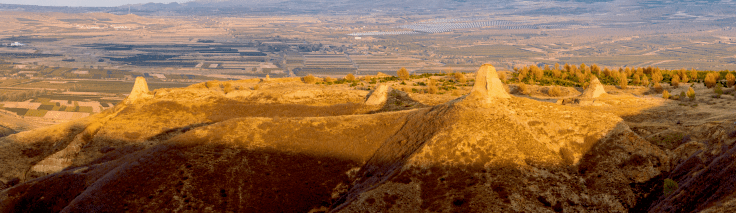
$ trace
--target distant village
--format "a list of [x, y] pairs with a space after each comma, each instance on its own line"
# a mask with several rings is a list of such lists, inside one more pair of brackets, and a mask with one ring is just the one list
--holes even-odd
[[[135, 26], [119, 25], [106, 25], [102, 24], [98, 25], [87, 25], [81, 24], [83, 25], [77, 24], [73, 24], [75, 25], [69, 25], [71, 26], [78, 29], [106, 29], [125, 30], [130, 30], [139, 28], [140, 27]], [[145, 28], [145, 26], [141, 27], [141, 28]]]
[[0, 46], [13, 47], [19, 47], [26, 46], [26, 44], [18, 42], [14, 42], [10, 43], [0, 43]]

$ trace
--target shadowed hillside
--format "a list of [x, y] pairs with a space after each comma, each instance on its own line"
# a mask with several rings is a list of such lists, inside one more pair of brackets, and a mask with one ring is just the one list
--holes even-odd
[[[654, 122], [670, 123], [668, 108], [678, 107], [665, 100], [608, 94], [596, 87], [597, 96], [585, 104], [562, 105], [508, 95], [493, 66], [483, 65], [476, 74], [473, 87], [469, 94], [438, 105], [413, 104], [406, 107], [387, 106], [414, 99], [394, 90], [370, 93], [388, 97], [368, 97], [365, 91], [337, 90], [294, 82], [260, 82], [262, 89], [233, 92], [211, 83], [195, 85], [186, 88], [149, 91], [138, 81], [131, 96], [113, 109], [76, 121], [0, 138], [0, 212], [192, 211], [197, 212], [465, 212], [573, 212], [682, 211], [705, 210], [716, 212], [734, 207], [730, 173], [733, 169], [733, 120], [714, 117], [703, 118], [722, 122], [692, 122], [683, 127], [657, 126]], [[667, 178], [675, 179], [681, 185], [673, 192], [664, 196], [662, 182]], [[691, 138], [662, 143], [667, 135], [686, 131]], [[230, 84], [242, 87], [255, 82], [236, 82]]]

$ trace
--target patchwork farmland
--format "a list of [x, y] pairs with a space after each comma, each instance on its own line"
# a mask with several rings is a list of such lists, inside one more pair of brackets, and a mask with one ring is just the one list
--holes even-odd
[[54, 120], [72, 120], [85, 117], [95, 113], [98, 113], [113, 106], [112, 104], [96, 101], [82, 101], [60, 100], [51, 100], [47, 98], [40, 98], [31, 100], [23, 102], [0, 102], [0, 109], [14, 113], [20, 116], [36, 117]]
[[336, 75], [343, 76], [351, 73], [356, 74], [356, 69], [353, 62], [351, 60], [346, 54], [303, 54], [304, 62], [304, 67], [294, 73], [300, 76], [305, 76], [309, 74], [322, 75]]

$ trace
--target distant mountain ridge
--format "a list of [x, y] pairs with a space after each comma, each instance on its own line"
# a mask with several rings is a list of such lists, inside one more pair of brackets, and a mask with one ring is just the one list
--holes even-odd
[[[404, 14], [422, 13], [444, 11], [483, 11], [514, 15], [570, 15], [593, 14], [601, 15], [610, 14], [631, 13], [635, 15], [648, 16], [646, 12], [654, 8], [666, 8], [674, 13], [683, 12], [692, 15], [709, 15], [716, 14], [729, 15], [736, 3], [732, 2], [712, 1], [616, 1], [608, 0], [576, 0], [572, 1], [552, 0], [522, 1], [498, 0], [489, 1], [475, 0], [409, 0], [391, 1], [385, 0], [369, 1], [347, 0], [333, 1], [321, 0], [196, 0], [184, 3], [153, 3], [126, 5], [115, 7], [61, 7], [6, 4], [0, 4], [0, 11], [55, 12], [77, 13], [96, 12], [102, 12], [118, 14], [125, 14], [129, 12], [139, 15], [179, 14], [184, 15], [219, 15], [252, 14], [264, 13], [273, 15], [282, 14], [326, 14], [335, 13], [342, 14], [346, 12], [353, 15], [368, 14], [372, 12], [400, 12]], [[619, 10], [626, 7], [625, 11]]]

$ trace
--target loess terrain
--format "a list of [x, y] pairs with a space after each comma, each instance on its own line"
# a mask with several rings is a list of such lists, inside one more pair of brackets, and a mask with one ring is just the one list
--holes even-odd
[[[710, 97], [711, 89], [696, 88], [696, 100], [668, 100], [655, 95], [643, 95], [650, 88], [633, 86], [627, 89], [610, 86], [590, 104], [555, 104], [558, 98], [571, 99], [585, 91], [565, 86], [568, 95], [550, 98], [541, 86], [530, 86], [534, 92], [527, 94], [516, 93], [515, 85], [504, 85], [492, 65], [483, 65], [476, 74], [469, 74], [466, 87], [461, 86], [459, 95], [406, 92], [410, 87], [394, 82], [381, 83], [392, 87], [368, 86], [372, 92], [338, 84], [304, 84], [300, 78], [284, 78], [205, 82], [182, 88], [166, 88], [149, 91], [145, 80], [137, 80], [130, 96], [110, 109], [78, 120], [0, 137], [0, 212], [173, 212], [581, 212], [727, 212], [736, 210], [736, 180], [732, 175], [736, 168], [736, 121], [733, 95]], [[427, 76], [441, 82], [452, 76]], [[677, 182], [676, 187], [664, 186], [669, 181]], [[423, 80], [407, 80], [409, 86]], [[673, 95], [683, 88], [671, 88]]]
[[736, 36], [736, 1], [633, 1], [587, 0], [565, 1], [410, 0], [406, 1], [195, 0], [184, 3], [127, 5], [116, 7], [65, 7], [0, 4], [0, 142], [0, 213], [12, 212], [736, 212]]

